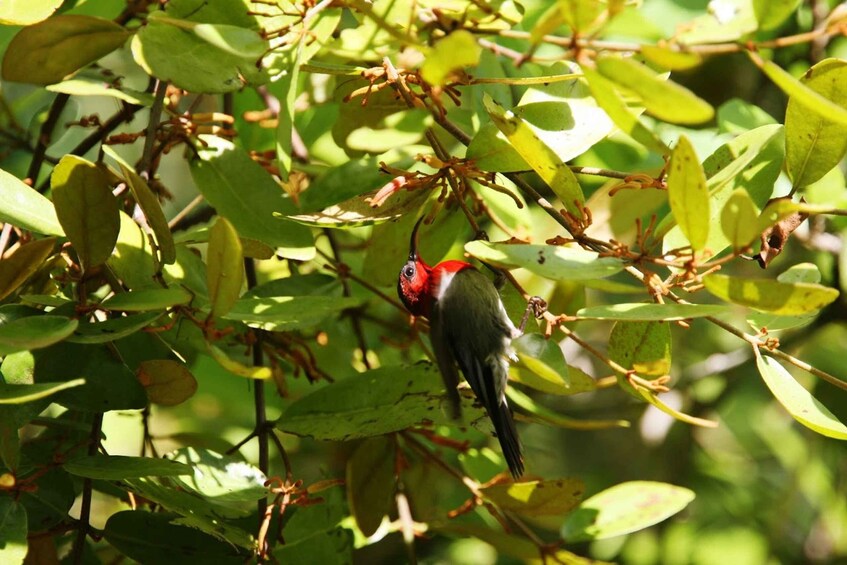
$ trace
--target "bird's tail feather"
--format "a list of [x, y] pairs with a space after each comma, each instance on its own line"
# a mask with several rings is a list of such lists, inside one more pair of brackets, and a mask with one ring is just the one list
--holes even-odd
[[503, 398], [496, 407], [486, 407], [495, 429], [500, 446], [511, 473], [514, 478], [520, 477], [524, 471], [524, 464], [522, 456], [522, 450], [511, 410]]

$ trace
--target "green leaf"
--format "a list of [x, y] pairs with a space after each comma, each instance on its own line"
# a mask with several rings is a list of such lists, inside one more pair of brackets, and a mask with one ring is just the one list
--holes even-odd
[[[818, 180], [839, 163], [847, 152], [847, 137], [843, 136], [844, 122], [837, 121], [828, 113], [821, 113], [806, 103], [802, 97], [795, 95], [790, 95], [785, 117], [786, 139], [786, 167], [795, 187], [804, 187]], [[800, 81], [802, 85], [847, 111], [847, 99], [843, 96], [847, 88], [847, 61], [836, 59], [825, 59], [808, 70]]]
[[171, 479], [188, 491], [198, 494], [210, 503], [224, 510], [230, 517], [247, 515], [254, 511], [256, 501], [266, 496], [268, 491], [264, 484], [266, 477], [258, 468], [232, 456], [225, 456], [210, 450], [188, 447], [179, 449], [167, 457], [173, 461], [193, 466], [193, 472]]
[[543, 480], [498, 484], [484, 487], [480, 490], [482, 497], [502, 510], [515, 512], [521, 515], [533, 517], [540, 516], [562, 516], [577, 506], [584, 493], [585, 486], [581, 480], [572, 478], [565, 479]]
[[44, 348], [61, 341], [72, 335], [77, 328], [78, 321], [63, 316], [53, 315], [37, 315], [17, 319], [0, 325], [0, 357], [14, 352]]
[[501, 268], [524, 268], [536, 274], [552, 280], [570, 280], [574, 281], [589, 280], [611, 276], [622, 270], [625, 265], [617, 259], [609, 257], [600, 257], [597, 253], [579, 248], [547, 245], [493, 243], [482, 241], [473, 241], [465, 244], [465, 250], [476, 258]]
[[228, 356], [226, 352], [214, 345], [206, 342], [206, 350], [212, 358], [226, 370], [235, 375], [246, 378], [255, 379], [268, 379], [273, 376], [273, 372], [270, 367], [262, 366], [246, 365], [232, 359]]
[[[611, 359], [626, 369], [635, 371], [639, 376], [649, 378], [656, 378], [669, 375], [671, 367], [671, 334], [669, 325], [665, 322], [619, 321], [613, 325], [608, 345], [608, 354]], [[617, 375], [619, 385], [631, 393], [635, 392], [623, 375]]]
[[724, 305], [678, 304], [664, 304], [631, 303], [627, 304], [620, 304], [588, 307], [579, 310], [576, 315], [581, 318], [594, 319], [644, 321], [674, 321], [702, 317], [719, 315], [728, 312], [729, 308]]
[[211, 306], [210, 316], [215, 317], [220, 317], [228, 313], [239, 298], [244, 280], [244, 260], [240, 241], [237, 233], [231, 223], [224, 217], [219, 217], [210, 230], [207, 254], [207, 282]]
[[28, 384], [10, 384], [0, 383], [0, 404], [20, 404], [42, 399], [50, 396], [60, 391], [85, 384], [85, 379], [75, 379], [62, 383]]
[[724, 0], [707, 11], [707, 13], [697, 17], [680, 27], [679, 31], [675, 35], [675, 40], [684, 46], [689, 45], [731, 42], [738, 40], [755, 31], [758, 26], [750, 0]]
[[282, 257], [299, 260], [308, 260], [314, 257], [315, 249], [311, 230], [283, 218], [296, 212], [296, 207], [285, 195], [283, 190], [264, 169], [250, 158], [246, 151], [236, 147], [230, 142], [214, 136], [201, 136], [206, 145], [198, 151], [200, 158], [191, 162], [192, 177], [203, 195], [221, 216], [225, 216], [242, 236], [258, 240], [274, 247]]
[[820, 434], [837, 439], [847, 440], [847, 427], [792, 377], [774, 358], [762, 356], [758, 348], [754, 348], [758, 370], [764, 381], [775, 397], [796, 420], [805, 426]]
[[[571, 79], [530, 86], [512, 111], [528, 125], [533, 131], [564, 163], [584, 153], [615, 130], [615, 124], [591, 96], [584, 81], [579, 80], [579, 68], [575, 66], [570, 67], [561, 62], [550, 67], [550, 72], [557, 73], [556, 78], [571, 77]], [[480, 169], [487, 171], [506, 172], [525, 170], [530, 167], [511, 145], [503, 133], [492, 123], [484, 123], [471, 141], [465, 156], [473, 160]]]
[[23, 504], [9, 496], [0, 497], [0, 561], [10, 565], [23, 564], [28, 551], [27, 533], [28, 535], [27, 513]]
[[17, 248], [12, 254], [7, 256], [0, 261], [0, 300], [6, 298], [20, 286], [41, 267], [43, 263], [52, 253], [56, 242], [56, 238], [47, 238], [40, 240], [34, 240]]
[[321, 296], [274, 296], [276, 297], [246, 298], [239, 299], [222, 318], [243, 322], [252, 327], [270, 331], [289, 331], [313, 327], [330, 317], [346, 309], [359, 306], [363, 303], [360, 298]]
[[77, 458], [64, 463], [63, 468], [71, 474], [87, 478], [111, 481], [150, 476], [167, 476], [192, 475], [194, 471], [191, 466], [184, 464], [164, 459], [110, 455], [110, 456], [97, 455]]
[[434, 46], [427, 54], [420, 71], [422, 76], [428, 83], [439, 86], [444, 85], [456, 70], [477, 65], [479, 61], [482, 50], [474, 35], [468, 31], [460, 29], [452, 32], [444, 38], [437, 41]]
[[749, 279], [717, 274], [710, 274], [703, 279], [706, 288], [710, 293], [723, 300], [759, 310], [781, 315], [799, 315], [818, 310], [835, 301], [839, 295], [838, 290], [820, 285], [805, 283], [786, 283], [765, 279]]
[[761, 232], [757, 232], [757, 225], [758, 215], [756, 207], [746, 190], [739, 188], [734, 191], [724, 206], [721, 212], [721, 228], [734, 250], [743, 250], [751, 244]]
[[555, 340], [545, 339], [541, 334], [529, 333], [521, 336], [511, 342], [521, 364], [544, 381], [557, 384], [567, 388], [570, 382], [567, 364], [559, 344]]
[[187, 367], [182, 363], [171, 360], [144, 360], [139, 366], [136, 372], [136, 376], [144, 388], [150, 402], [165, 406], [171, 406], [178, 405], [194, 395], [197, 389], [197, 381]]
[[110, 342], [126, 337], [150, 325], [161, 316], [163, 312], [146, 312], [118, 318], [114, 318], [99, 322], [80, 323], [67, 341], [82, 344], [93, 344]]
[[660, 139], [639, 120], [638, 113], [628, 107], [615, 83], [609, 80], [595, 70], [585, 67], [582, 71], [586, 79], [591, 93], [600, 108], [606, 112], [618, 128], [638, 142], [661, 155], [669, 154], [669, 150], [664, 142]]
[[129, 289], [160, 288], [155, 279], [156, 270], [154, 265], [155, 261], [150, 240], [137, 223], [128, 215], [122, 211], [119, 214], [120, 228], [114, 252], [107, 260], [107, 264], [124, 283]]
[[634, 93], [639, 97], [647, 112], [659, 119], [670, 123], [685, 124], [698, 124], [711, 120], [715, 113], [711, 105], [680, 85], [669, 80], [663, 80], [646, 66], [628, 57], [605, 55], [597, 58], [597, 69], [601, 75], [623, 88]]
[[6, 0], [0, 6], [0, 24], [5, 25], [20, 25], [27, 26], [44, 20], [53, 14], [61, 5], [64, 0]]
[[568, 166], [558, 156], [533, 130], [525, 121], [510, 110], [505, 110], [486, 94], [483, 99], [486, 110], [495, 125], [506, 137], [511, 145], [553, 191], [568, 211], [580, 218], [582, 213], [578, 205], [584, 203], [585, 199], [581, 188], [575, 176]]
[[57, 217], [53, 203], [35, 190], [4, 170], [0, 170], [0, 221], [34, 232], [47, 235], [64, 236], [65, 234]]
[[669, 46], [653, 45], [646, 45], [641, 45], [640, 53], [647, 61], [659, 67], [669, 70], [689, 70], [701, 65], [703, 61], [703, 57], [697, 53], [693, 52], [679, 50]]
[[[561, 427], [566, 429], [587, 430], [595, 430], [615, 428], [630, 428], [630, 422], [623, 420], [589, 420], [572, 418], [546, 408], [538, 403], [532, 398], [520, 391], [515, 387], [508, 387], [506, 393], [512, 406], [517, 407], [524, 411], [527, 419], [544, 425]], [[571, 368], [572, 373], [575, 368]]]
[[166, 218], [157, 198], [153, 193], [144, 179], [132, 170], [121, 164], [121, 169], [126, 180], [155, 237], [162, 264], [173, 264], [176, 258], [176, 252], [172, 235]]
[[694, 251], [702, 250], [706, 243], [709, 231], [710, 204], [705, 175], [693, 147], [687, 137], [681, 135], [677, 145], [673, 150], [668, 168], [667, 183], [671, 210], [680, 228], [690, 243]]
[[802, 0], [753, 0], [752, 3], [755, 16], [760, 30], [765, 31], [775, 30], [792, 15]]
[[[327, 228], [334, 228], [357, 227], [383, 223], [396, 220], [412, 212], [417, 212], [431, 194], [425, 190], [408, 191], [404, 190], [389, 197], [387, 202], [375, 207], [370, 200], [379, 193], [374, 191], [349, 199], [316, 212], [289, 215], [288, 218], [306, 225]], [[387, 177], [386, 183], [392, 182]]]
[[149, 107], [153, 105], [153, 96], [147, 93], [134, 90], [121, 85], [116, 85], [107, 81], [108, 77], [88, 71], [82, 71], [73, 77], [54, 84], [48, 85], [45, 89], [51, 92], [63, 93], [75, 96], [108, 96], [131, 104]]
[[236, 91], [244, 87], [246, 83], [261, 84], [267, 81], [268, 77], [257, 65], [257, 57], [230, 53], [238, 48], [231, 45], [227, 51], [206, 40], [214, 38], [216, 43], [229, 43], [225, 38], [213, 36], [221, 29], [208, 26], [201, 28], [202, 37], [193, 31], [182, 27], [196, 27], [186, 20], [183, 26], [172, 25], [174, 18], [149, 18], [147, 25], [140, 29], [131, 42], [132, 53], [137, 63], [148, 73], [161, 80], [171, 82], [186, 90], [199, 93], [224, 93]]
[[80, 15], [58, 15], [23, 29], [14, 37], [5, 52], [2, 67], [3, 80], [45, 85], [59, 82], [68, 75], [96, 61], [124, 44], [131, 33], [117, 23], [97, 17]]
[[280, 179], [287, 182], [292, 168], [295, 103], [297, 95], [301, 59], [303, 51], [303, 42], [297, 42], [296, 46], [280, 54], [280, 59], [285, 62], [281, 79], [277, 79], [278, 89], [281, 93], [277, 95], [281, 100], [276, 131], [276, 153]]
[[368, 537], [372, 536], [379, 527], [383, 519], [392, 509], [394, 500], [395, 478], [396, 442], [391, 436], [381, 436], [364, 440], [353, 453], [347, 463], [346, 474], [346, 489], [350, 508], [362, 533]]
[[829, 123], [837, 123], [842, 127], [847, 126], [847, 107], [837, 104], [798, 80], [779, 66], [771, 61], [762, 61], [758, 56], [748, 52], [756, 65], [782, 90], [792, 99], [806, 108], [811, 112], [825, 118]]
[[139, 312], [153, 310], [163, 310], [178, 305], [188, 304], [193, 297], [190, 293], [180, 288], [173, 287], [169, 288], [150, 289], [121, 293], [113, 296], [100, 304], [100, 307], [106, 310], [117, 311]]
[[584, 502], [567, 517], [561, 529], [562, 538], [569, 543], [609, 538], [637, 531], [661, 522], [685, 508], [695, 498], [695, 493], [689, 489], [664, 483], [648, 481], [633, 481], [616, 485], [593, 496]]
[[718, 129], [720, 133], [730, 133], [735, 135], [739, 135], [762, 126], [776, 124], [776, 122], [772, 116], [757, 106], [739, 98], [732, 98], [719, 106], [717, 110], [717, 117]]
[[[448, 401], [438, 368], [430, 364], [420, 363], [412, 366], [380, 368], [350, 377], [317, 390], [290, 404], [276, 423], [277, 430], [322, 440], [344, 441], [386, 434], [426, 423], [462, 425], [449, 417]], [[486, 419], [484, 411], [467, 398], [463, 400], [463, 420], [476, 425]]]
[[59, 221], [77, 253], [85, 270], [101, 265], [109, 258], [116, 245], [120, 229], [120, 220], [118, 203], [111, 190], [108, 178], [103, 170], [87, 160], [71, 155], [65, 155], [54, 168], [51, 175], [52, 195]]
[[309, 537], [284, 544], [278, 544], [273, 551], [273, 556], [279, 563], [320, 563], [324, 565], [346, 565], [354, 561], [353, 556], [354, 545], [353, 540], [353, 534], [349, 529], [338, 527], [327, 531], [319, 532]]
[[144, 563], [156, 563], [160, 565], [179, 565], [190, 562], [223, 565], [237, 565], [249, 559], [249, 554], [218, 538], [191, 527], [174, 523], [179, 520], [179, 514], [155, 512], [141, 510], [125, 510], [111, 515], [106, 524], [103, 534], [106, 540], [123, 555], [137, 562]]
[[299, 204], [302, 211], [309, 212], [316, 212], [349, 199], [380, 188], [390, 181], [390, 177], [381, 171], [378, 160], [372, 157], [355, 160], [349, 160], [338, 166], [332, 167], [309, 183], [309, 189], [300, 194]]
[[582, 370], [567, 364], [567, 381], [558, 372], [548, 371], [535, 371], [522, 364], [512, 364], [509, 371], [510, 379], [515, 382], [530, 388], [549, 394], [567, 396], [595, 390], [596, 386], [596, 381]]
[[798, 212], [809, 214], [825, 214], [833, 210], [832, 206], [809, 204], [802, 202], [794, 202], [787, 198], [778, 198], [770, 201], [762, 211], [757, 220], [757, 231], [760, 233], [787, 217]]

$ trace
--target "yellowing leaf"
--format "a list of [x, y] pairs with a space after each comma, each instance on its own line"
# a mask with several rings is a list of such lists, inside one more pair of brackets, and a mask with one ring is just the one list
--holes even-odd
[[171, 360], [146, 360], [141, 363], [136, 372], [136, 376], [144, 388], [149, 400], [153, 403], [168, 406], [178, 405], [192, 396], [196, 392], [197, 383], [195, 378], [184, 364]]
[[209, 232], [209, 240], [207, 254], [207, 281], [211, 306], [211, 317], [219, 317], [225, 315], [237, 301], [240, 294], [244, 278], [243, 254], [240, 240], [237, 233], [231, 223], [225, 217], [219, 217]]
[[690, 243], [693, 250], [697, 251], [702, 250], [707, 240], [709, 232], [709, 195], [706, 185], [706, 178], [693, 147], [687, 137], [681, 135], [675, 148], [674, 148], [668, 168], [667, 181], [670, 207], [680, 228]]
[[585, 198], [581, 188], [573, 172], [537, 135], [528, 124], [512, 112], [501, 107], [486, 94], [483, 99], [486, 110], [496, 126], [506, 137], [511, 145], [547, 184], [560, 199], [567, 210], [579, 218], [582, 214], [578, 205], [585, 202]]
[[838, 290], [820, 285], [805, 283], [785, 283], [774, 280], [762, 279], [749, 279], [717, 274], [710, 274], [703, 279], [705, 286], [708, 291], [722, 300], [781, 315], [798, 315], [818, 310], [836, 300], [839, 295]]
[[582, 481], [578, 479], [568, 479], [545, 480], [495, 484], [481, 489], [482, 496], [502, 510], [512, 511], [525, 516], [546, 516], [563, 515], [577, 506], [584, 493], [585, 487]]
[[21, 246], [13, 253], [0, 261], [0, 301], [13, 292], [40, 268], [42, 264], [52, 252], [56, 242], [56, 238], [47, 238], [40, 240], [35, 240]]

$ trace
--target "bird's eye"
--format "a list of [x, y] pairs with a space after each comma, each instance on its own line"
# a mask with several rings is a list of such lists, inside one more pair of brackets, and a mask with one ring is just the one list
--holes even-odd
[[406, 265], [403, 270], [403, 274], [406, 278], [410, 279], [414, 277], [415, 273], [415, 267], [412, 265]]

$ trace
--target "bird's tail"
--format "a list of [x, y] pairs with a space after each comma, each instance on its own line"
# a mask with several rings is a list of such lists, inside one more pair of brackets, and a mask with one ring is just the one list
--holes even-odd
[[492, 422], [505, 459], [511, 473], [514, 478], [520, 477], [524, 471], [524, 464], [522, 454], [522, 450], [517, 431], [511, 410], [506, 402], [505, 398], [499, 399], [498, 406], [486, 407], [488, 414]]

